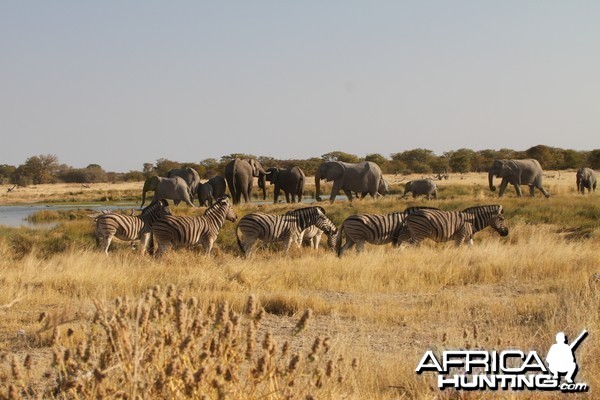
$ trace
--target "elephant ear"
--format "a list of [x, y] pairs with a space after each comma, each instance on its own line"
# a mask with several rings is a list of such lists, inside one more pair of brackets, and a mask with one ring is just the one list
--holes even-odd
[[516, 162], [513, 160], [506, 160], [505, 167], [507, 169], [512, 173], [514, 174], [518, 174], [520, 171], [520, 169]]
[[321, 177], [327, 181], [331, 181], [338, 180], [342, 178], [345, 172], [345, 167], [341, 163], [337, 162], [330, 162], [325, 165], [325, 170]]

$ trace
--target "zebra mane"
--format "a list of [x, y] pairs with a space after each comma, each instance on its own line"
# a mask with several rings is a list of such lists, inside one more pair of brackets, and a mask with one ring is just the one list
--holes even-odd
[[408, 214], [414, 213], [416, 211], [425, 209], [434, 210], [438, 210], [440, 209], [435, 207], [421, 206], [411, 206], [413, 207], [409, 207], [404, 210], [403, 213]]
[[292, 210], [288, 211], [285, 215], [295, 215], [301, 212], [303, 211], [301, 210], [307, 210], [311, 209], [320, 210], [321, 212], [321, 213], [325, 214], [325, 211], [323, 207], [317, 206], [312, 206], [308, 207], [305, 207]]
[[464, 209], [462, 212], [467, 213], [472, 213], [483, 210], [489, 211], [493, 210], [497, 210], [500, 213], [504, 212], [501, 205], [484, 205], [482, 206], [475, 206]]
[[141, 215], [144, 215], [154, 211], [161, 208], [167, 208], [169, 204], [167, 200], [166, 199], [162, 199], [158, 201], [153, 203], [152, 203], [146, 207], [142, 210]]

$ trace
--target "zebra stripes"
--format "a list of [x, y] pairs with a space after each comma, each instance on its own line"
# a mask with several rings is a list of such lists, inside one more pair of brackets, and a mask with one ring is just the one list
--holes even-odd
[[[246, 215], [240, 221], [236, 229], [236, 234], [238, 245], [245, 256], [248, 256], [255, 242], [260, 239], [265, 242], [285, 242], [285, 251], [287, 252], [292, 242], [296, 242], [299, 247], [300, 243], [300, 235], [302, 231], [314, 225], [326, 233], [331, 234], [337, 232], [337, 228], [327, 217], [323, 208], [315, 206], [302, 208], [290, 211], [283, 215], [274, 215], [257, 212]], [[243, 238], [239, 237], [241, 231]]]
[[152, 227], [152, 232], [157, 248], [156, 257], [160, 256], [170, 246], [176, 247], [183, 246], [190, 246], [201, 243], [205, 250], [207, 255], [209, 255], [216, 240], [219, 232], [226, 219], [233, 222], [238, 218], [227, 197], [220, 197], [213, 205], [206, 209], [204, 215], [195, 217], [181, 216], [168, 216], [156, 222]]
[[96, 241], [98, 245], [102, 245], [104, 251], [108, 256], [108, 250], [114, 237], [116, 237], [121, 240], [127, 240], [131, 241], [140, 239], [141, 243], [141, 253], [145, 252], [150, 238], [151, 226], [158, 220], [171, 214], [167, 200], [160, 200], [145, 208], [139, 216], [132, 216], [115, 213], [108, 213], [100, 215], [95, 219], [96, 225], [95, 227]]
[[[346, 251], [355, 246], [358, 252], [363, 251], [365, 242], [376, 245], [382, 245], [392, 242], [396, 243], [400, 232], [404, 225], [404, 221], [407, 216], [417, 210], [424, 209], [436, 209], [431, 207], [410, 207], [405, 210], [400, 212], [395, 212], [383, 215], [381, 214], [359, 214], [351, 215], [343, 221], [337, 236], [335, 249], [339, 257]], [[342, 246], [344, 235], [346, 240]]]
[[439, 242], [443, 242], [454, 240], [457, 246], [462, 244], [468, 240], [468, 244], [472, 245], [472, 238], [473, 234], [489, 226], [504, 236], [508, 235], [508, 229], [505, 224], [502, 207], [497, 205], [490, 206], [478, 206], [469, 208], [462, 211], [418, 210], [406, 217], [404, 229], [410, 238], [408, 242], [412, 244], [416, 244], [427, 238]]

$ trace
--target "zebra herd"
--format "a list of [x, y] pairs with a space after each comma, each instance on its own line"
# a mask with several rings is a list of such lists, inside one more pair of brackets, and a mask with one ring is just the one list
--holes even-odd
[[[465, 243], [473, 245], [473, 234], [489, 226], [502, 236], [509, 235], [501, 205], [473, 206], [462, 211], [445, 211], [431, 207], [409, 207], [403, 211], [386, 214], [353, 214], [344, 220], [339, 229], [327, 216], [324, 208], [319, 206], [306, 207], [293, 210], [281, 215], [276, 215], [259, 212], [250, 213], [241, 218], [236, 227], [235, 232], [238, 245], [243, 255], [249, 257], [256, 242], [283, 242], [286, 253], [294, 242], [299, 247], [305, 239], [310, 239], [312, 248], [318, 248], [322, 233], [328, 237], [328, 245], [340, 256], [355, 245], [357, 251], [363, 251], [365, 242], [376, 245], [391, 243], [396, 247], [404, 243], [415, 245], [428, 238], [437, 242], [453, 241], [458, 245]], [[221, 197], [199, 217], [172, 216], [166, 200], [158, 201], [145, 208], [139, 216], [128, 216], [116, 213], [106, 213], [97, 217], [95, 230], [96, 240], [106, 254], [114, 236], [125, 241], [141, 240], [141, 253], [146, 251], [151, 238], [153, 239], [154, 253], [158, 257], [171, 247], [202, 245], [208, 256], [226, 219], [235, 223], [237, 216], [228, 197]]]

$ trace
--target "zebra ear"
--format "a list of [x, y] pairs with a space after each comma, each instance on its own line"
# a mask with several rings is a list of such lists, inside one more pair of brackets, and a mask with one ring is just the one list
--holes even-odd
[[504, 210], [502, 206], [499, 206], [499, 212], [500, 214], [504, 214]]

